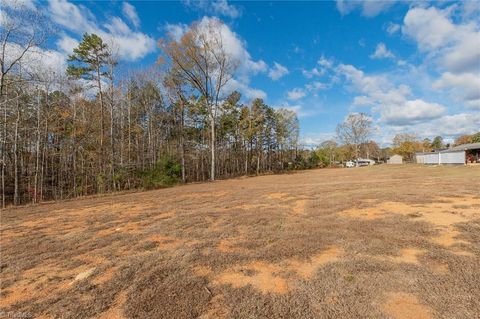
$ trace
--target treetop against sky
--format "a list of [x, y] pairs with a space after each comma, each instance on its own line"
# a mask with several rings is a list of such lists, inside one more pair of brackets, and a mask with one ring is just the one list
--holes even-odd
[[[41, 9], [52, 25], [54, 32], [43, 47], [36, 50], [43, 53], [42, 61], [46, 66], [65, 72], [68, 57], [86, 32], [96, 34], [116, 48], [121, 69], [153, 66], [160, 54], [157, 39], [169, 37], [177, 40], [190, 29], [192, 22], [207, 23], [213, 19], [220, 19], [225, 23], [220, 31], [230, 53], [241, 61], [234, 78], [225, 86], [225, 91], [239, 90], [245, 103], [259, 97], [276, 108], [284, 107], [295, 111], [300, 119], [302, 140], [305, 144], [315, 144], [335, 136], [335, 127], [351, 113], [362, 112], [373, 118], [376, 139], [382, 144], [389, 143], [397, 133], [415, 133], [423, 137], [443, 136], [448, 140], [460, 135], [474, 133], [480, 126], [480, 5], [474, 1], [452, 2], [413, 2], [379, 1], [357, 2], [342, 1], [332, 2], [265, 2], [189, 1], [171, 2], [157, 1], [113, 2], [105, 1], [71, 2], [64, 0], [37, 1], [22, 0], [24, 7]], [[14, 2], [7, 0], [0, 19], [7, 22]]]

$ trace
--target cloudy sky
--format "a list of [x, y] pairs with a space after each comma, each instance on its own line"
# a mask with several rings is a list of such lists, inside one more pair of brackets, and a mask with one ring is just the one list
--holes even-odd
[[131, 67], [152, 65], [159, 54], [155, 41], [169, 34], [179, 38], [193, 21], [205, 21], [217, 17], [227, 23], [222, 33], [231, 53], [242, 60], [238, 73], [228, 87], [241, 92], [245, 102], [260, 96], [271, 106], [289, 108], [296, 111], [300, 119], [302, 139], [307, 144], [317, 143], [334, 136], [335, 126], [351, 112], [364, 112], [373, 117], [376, 129], [375, 138], [383, 145], [387, 145], [396, 133], [416, 133], [421, 137], [443, 136], [448, 139], [480, 130], [480, 5], [475, 1], [453, 2], [397, 2], [393, 1], [385, 2], [261, 2], [193, 1], [171, 2], [135, 1], [127, 2], [103, 1], [70, 2], [65, 0], [38, 1], [24, 0], [26, 6], [41, 8], [55, 26], [56, 32], [45, 48], [48, 54], [44, 61], [63, 69], [66, 57], [76, 45], [84, 32], [92, 32], [115, 44], [124, 65]]

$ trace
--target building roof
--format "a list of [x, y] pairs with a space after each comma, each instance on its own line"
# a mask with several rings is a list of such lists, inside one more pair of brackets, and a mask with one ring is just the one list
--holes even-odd
[[442, 153], [449, 152], [463, 151], [476, 149], [480, 149], [480, 143], [471, 143], [469, 144], [464, 144], [453, 147], [443, 151], [441, 151]]

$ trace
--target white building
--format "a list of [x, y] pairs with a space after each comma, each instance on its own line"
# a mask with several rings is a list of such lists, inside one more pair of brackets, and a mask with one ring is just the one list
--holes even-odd
[[449, 149], [436, 152], [424, 153], [415, 153], [415, 161], [419, 163], [435, 165], [448, 164], [464, 164], [471, 163], [480, 162], [480, 143], [473, 143], [469, 144], [465, 144], [453, 147]]
[[387, 159], [387, 164], [403, 164], [403, 157], [400, 155], [396, 154], [391, 156]]

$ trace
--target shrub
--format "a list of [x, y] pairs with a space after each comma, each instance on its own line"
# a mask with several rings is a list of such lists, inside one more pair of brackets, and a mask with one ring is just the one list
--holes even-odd
[[143, 186], [146, 189], [152, 189], [166, 187], [171, 186], [179, 182], [181, 173], [181, 168], [180, 164], [168, 156], [164, 156], [151, 168], [140, 172], [140, 176], [142, 180]]

